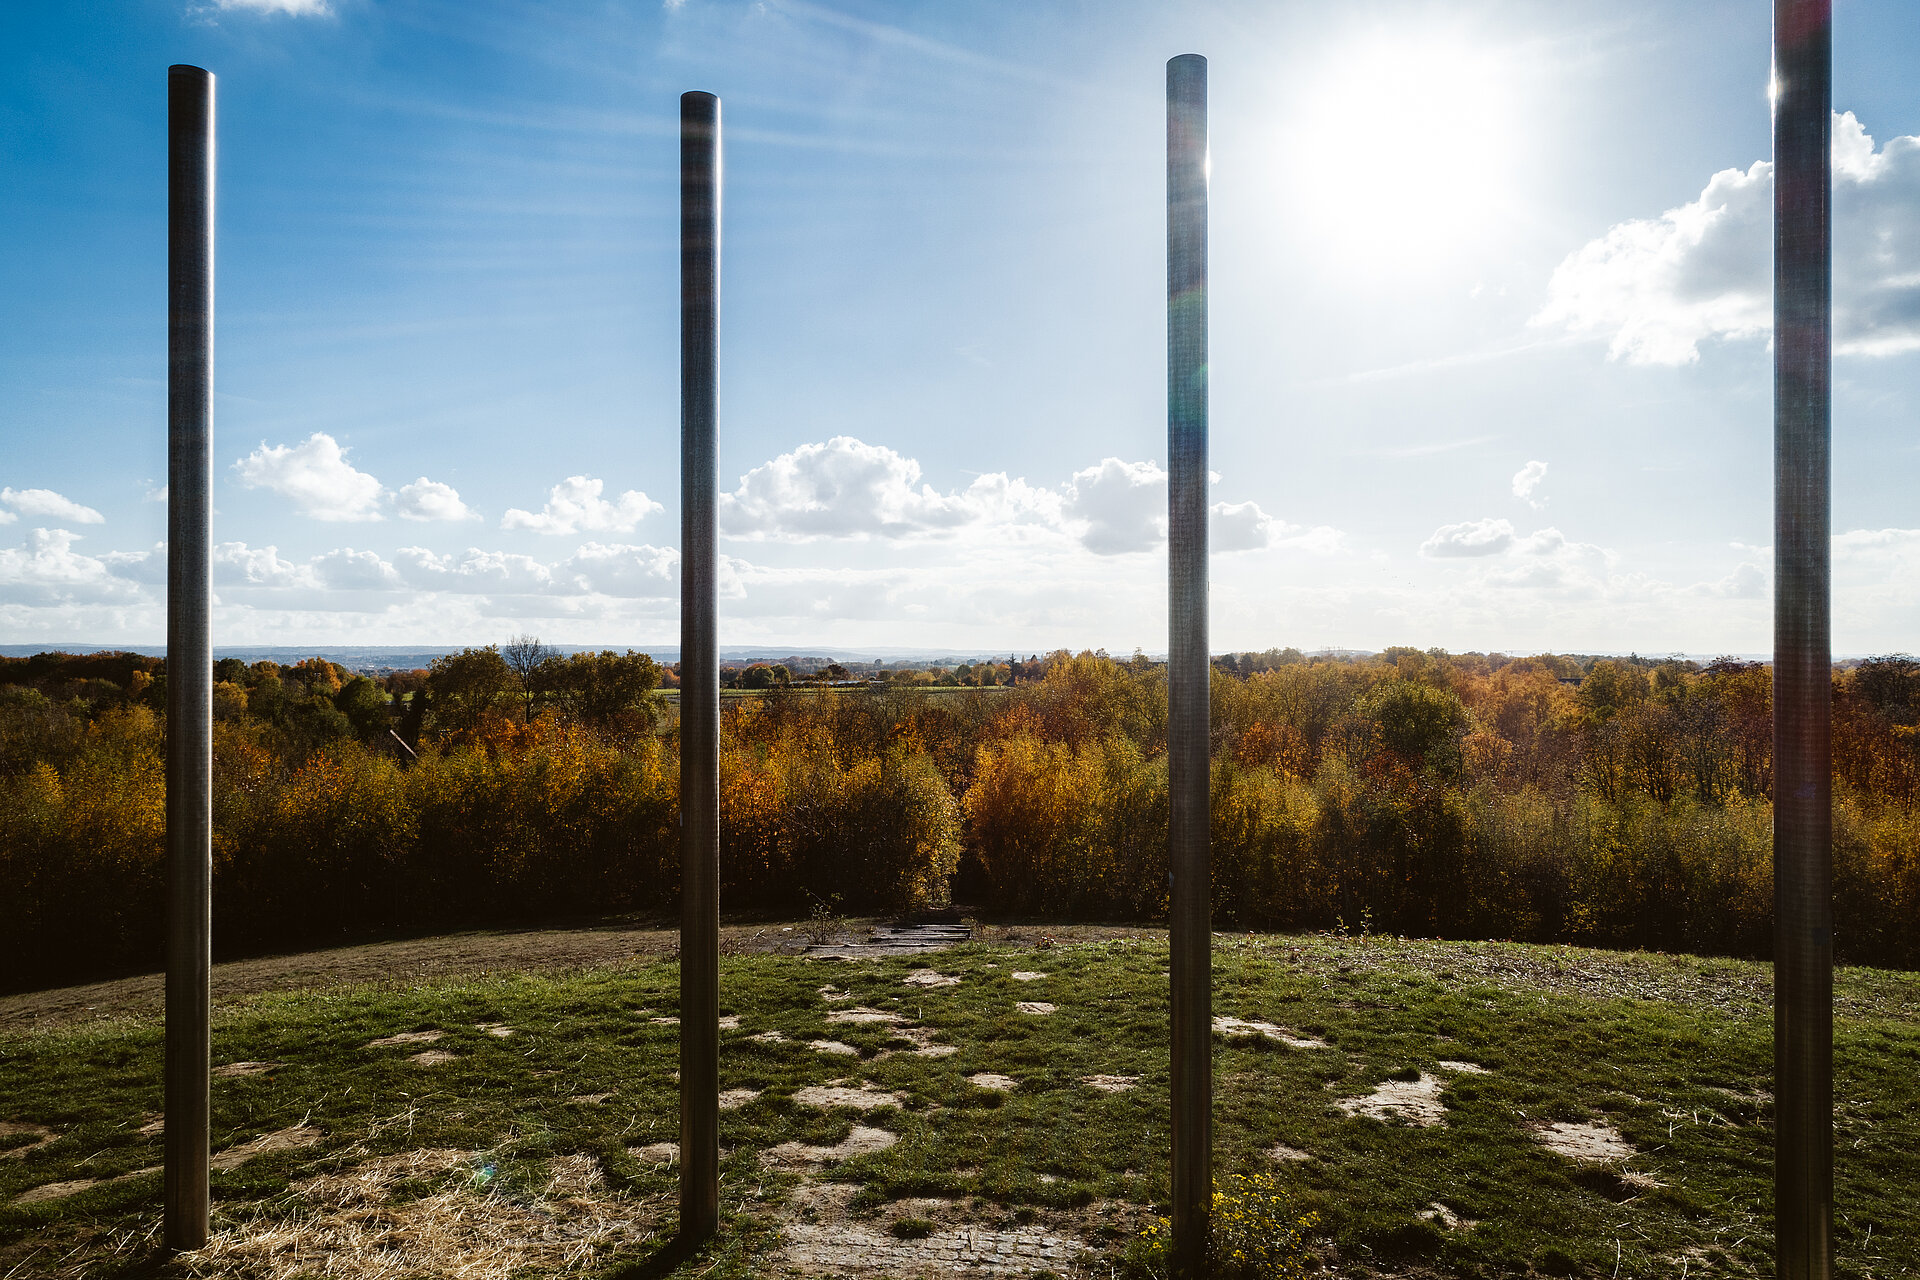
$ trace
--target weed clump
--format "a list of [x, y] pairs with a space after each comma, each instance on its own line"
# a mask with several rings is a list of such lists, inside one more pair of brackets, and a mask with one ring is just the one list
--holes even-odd
[[[1320, 1220], [1317, 1212], [1303, 1212], [1291, 1193], [1280, 1186], [1272, 1174], [1232, 1175], [1216, 1182], [1212, 1199], [1207, 1274], [1220, 1280], [1302, 1280], [1311, 1264], [1306, 1242]], [[1158, 1218], [1149, 1223], [1123, 1257], [1123, 1273], [1135, 1280], [1163, 1280], [1170, 1275], [1172, 1240], [1170, 1219]]]

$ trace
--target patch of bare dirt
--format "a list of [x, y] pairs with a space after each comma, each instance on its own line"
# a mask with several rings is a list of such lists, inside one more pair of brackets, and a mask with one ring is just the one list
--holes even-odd
[[909, 974], [901, 981], [907, 985], [931, 988], [957, 985], [962, 981], [958, 976], [944, 975], [933, 969], [920, 969]]
[[1135, 1088], [1140, 1080], [1140, 1076], [1102, 1075], [1093, 1075], [1082, 1078], [1082, 1082], [1098, 1091], [1110, 1093], [1124, 1092]]
[[1437, 1064], [1441, 1069], [1464, 1074], [1490, 1074], [1489, 1069], [1476, 1063], [1456, 1060], [1441, 1060]]
[[285, 1150], [303, 1149], [319, 1143], [324, 1135], [320, 1129], [302, 1124], [265, 1134], [249, 1142], [214, 1154], [209, 1162], [211, 1168], [217, 1170], [231, 1170], [259, 1156]]
[[1012, 1092], [1018, 1088], [1018, 1081], [1005, 1075], [991, 1072], [981, 1072], [967, 1077], [968, 1082], [977, 1088], [997, 1092]]
[[915, 1056], [934, 1058], [950, 1056], [959, 1051], [957, 1046], [935, 1043], [935, 1038], [939, 1033], [935, 1028], [919, 1026], [898, 1027], [893, 1033], [893, 1038], [916, 1046], [910, 1052]]
[[1338, 1100], [1335, 1105], [1348, 1115], [1403, 1123], [1416, 1127], [1431, 1127], [1445, 1122], [1445, 1107], [1439, 1098], [1444, 1084], [1439, 1078], [1423, 1072], [1415, 1081], [1386, 1080], [1377, 1085], [1371, 1094]]
[[1313, 1159], [1312, 1153], [1281, 1143], [1273, 1146], [1266, 1151], [1268, 1158], [1277, 1162], [1295, 1162]]
[[409, 1061], [421, 1067], [430, 1068], [459, 1060], [459, 1055], [441, 1050], [428, 1050], [409, 1056]]
[[0, 1121], [0, 1138], [32, 1137], [34, 1141], [0, 1150], [0, 1159], [23, 1159], [27, 1153], [56, 1140], [59, 1134], [47, 1126], [25, 1122]]
[[823, 1109], [846, 1107], [864, 1111], [901, 1105], [905, 1100], [902, 1094], [870, 1089], [863, 1084], [857, 1088], [840, 1085], [809, 1086], [798, 1090], [793, 1094], [793, 1100], [798, 1103]]
[[1056, 1005], [1048, 1002], [1030, 1001], [1016, 1002], [1016, 1011], [1037, 1016], [1047, 1016], [1053, 1014], [1056, 1010]]
[[830, 1011], [826, 1016], [826, 1021], [830, 1024], [870, 1025], [875, 1024], [905, 1024], [910, 1020], [897, 1013], [861, 1006], [851, 1009]]
[[431, 1043], [442, 1039], [446, 1033], [441, 1030], [426, 1030], [422, 1031], [405, 1032], [369, 1041], [365, 1048], [389, 1047], [420, 1043]]
[[816, 1052], [826, 1054], [853, 1056], [857, 1057], [859, 1052], [857, 1048], [838, 1041], [822, 1039], [809, 1042], [809, 1047]]
[[840, 1162], [858, 1155], [886, 1150], [897, 1142], [897, 1135], [882, 1129], [856, 1125], [847, 1138], [831, 1147], [791, 1142], [781, 1143], [763, 1152], [763, 1160], [772, 1165], [811, 1165]]
[[1015, 971], [1009, 975], [1014, 980], [1024, 982], [1038, 981], [1046, 979], [1049, 975], [1043, 972], [1029, 971]]
[[761, 1090], [739, 1088], [722, 1091], [718, 1096], [718, 1107], [722, 1110], [732, 1110], [739, 1109], [760, 1096]]
[[643, 1146], [627, 1148], [627, 1154], [642, 1163], [659, 1166], [670, 1164], [678, 1159], [679, 1149], [677, 1142], [661, 1142]]
[[211, 1076], [223, 1078], [246, 1077], [264, 1074], [284, 1068], [285, 1064], [276, 1062], [259, 1062], [247, 1061], [228, 1064], [212, 1068]]
[[1537, 1141], [1555, 1153], [1577, 1163], [1600, 1163], [1623, 1162], [1632, 1158], [1637, 1152], [1619, 1132], [1601, 1121], [1578, 1125], [1564, 1122], [1539, 1122], [1529, 1126]]
[[1269, 1022], [1226, 1016], [1215, 1016], [1211, 1022], [1214, 1033], [1229, 1039], [1260, 1037], [1295, 1048], [1306, 1049], [1328, 1047], [1325, 1041], [1315, 1038], [1301, 1036], [1288, 1029]]

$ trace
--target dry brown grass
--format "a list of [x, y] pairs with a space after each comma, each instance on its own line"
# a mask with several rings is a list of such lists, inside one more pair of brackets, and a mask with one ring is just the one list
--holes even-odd
[[[457, 1149], [426, 1149], [372, 1158], [297, 1184], [274, 1206], [280, 1210], [222, 1231], [203, 1249], [179, 1257], [184, 1276], [274, 1280], [316, 1275], [345, 1280], [396, 1280], [400, 1277], [434, 1276], [455, 1280], [502, 1280], [530, 1267], [552, 1275], [573, 1274], [604, 1260], [611, 1251], [644, 1242], [671, 1219], [670, 1205], [616, 1198], [608, 1193], [595, 1160], [582, 1154], [551, 1159], [546, 1182], [535, 1196], [518, 1198], [500, 1192], [488, 1178], [484, 1156]], [[393, 1194], [402, 1183], [437, 1185], [433, 1193], [412, 1199]]]

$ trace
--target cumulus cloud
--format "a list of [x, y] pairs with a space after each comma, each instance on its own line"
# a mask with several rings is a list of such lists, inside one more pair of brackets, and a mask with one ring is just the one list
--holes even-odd
[[630, 490], [611, 501], [602, 497], [604, 483], [601, 479], [575, 475], [550, 488], [547, 501], [541, 512], [535, 513], [516, 508], [507, 510], [501, 522], [504, 529], [523, 529], [550, 535], [566, 535], [578, 532], [629, 532], [646, 516], [660, 512], [665, 509], [642, 492]]
[[323, 521], [374, 521], [382, 519], [379, 508], [385, 491], [375, 476], [356, 470], [346, 459], [346, 451], [328, 433], [316, 432], [297, 446], [269, 446], [264, 443], [233, 466], [241, 481], [250, 488], [264, 488], [290, 500], [301, 513]]
[[270, 446], [264, 443], [232, 467], [247, 488], [264, 488], [290, 500], [299, 513], [319, 520], [338, 522], [369, 522], [382, 520], [387, 508], [405, 520], [454, 522], [479, 519], [451, 486], [422, 477], [392, 493], [372, 474], [358, 470], [346, 459], [347, 449], [328, 433], [316, 432], [298, 445]]
[[1436, 558], [1458, 558], [1481, 557], [1504, 553], [1514, 545], [1514, 528], [1508, 520], [1489, 518], [1441, 526], [1420, 546], [1420, 555]]
[[71, 500], [52, 490], [37, 488], [21, 490], [0, 487], [0, 503], [12, 510], [0, 512], [0, 523], [12, 523], [19, 515], [51, 519], [65, 523], [88, 524], [102, 524], [106, 518], [96, 510]]
[[1512, 491], [1515, 496], [1525, 501], [1537, 511], [1546, 505], [1544, 498], [1536, 500], [1533, 495], [1548, 471], [1548, 465], [1545, 461], [1531, 460], [1512, 477]]
[[[1680, 365], [1699, 359], [1699, 343], [1710, 338], [1737, 339], [1766, 335], [1771, 327], [1772, 164], [1763, 162], [1714, 174], [1698, 198], [1656, 218], [1625, 221], [1564, 259], [1550, 279], [1547, 301], [1531, 323], [1609, 339], [1609, 358], [1644, 364]], [[1920, 348], [1920, 136], [1895, 137], [1879, 149], [1850, 111], [1833, 121], [1833, 332], [1837, 352], [1881, 356]]]
[[[846, 435], [823, 442], [805, 444], [746, 473], [733, 493], [719, 495], [720, 531], [731, 537], [752, 540], [775, 539], [802, 541], [822, 537], [906, 537], [944, 533], [969, 522], [980, 513], [962, 494], [941, 494], [922, 481], [919, 463], [883, 445], [871, 445]], [[1010, 497], [1004, 488], [997, 496]]]
[[115, 576], [101, 560], [73, 549], [80, 536], [64, 529], [34, 529], [22, 547], [0, 548], [0, 593], [10, 604], [39, 606], [104, 603], [134, 598], [137, 588]]
[[1131, 463], [1111, 457], [1072, 476], [1063, 510], [1068, 517], [1084, 523], [1081, 540], [1087, 549], [1103, 556], [1151, 550], [1165, 540], [1167, 525], [1167, 474], [1154, 462]]
[[480, 516], [463, 502], [454, 487], [421, 476], [415, 481], [401, 487], [393, 498], [394, 511], [403, 519], [420, 522], [438, 521], [455, 522], [478, 520]]

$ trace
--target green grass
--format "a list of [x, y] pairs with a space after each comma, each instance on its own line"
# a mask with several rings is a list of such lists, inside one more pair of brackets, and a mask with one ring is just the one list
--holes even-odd
[[[1275, 1022], [1329, 1049], [1215, 1039], [1216, 1170], [1270, 1170], [1321, 1218], [1315, 1248], [1342, 1268], [1460, 1275], [1757, 1276], [1771, 1273], [1771, 1015], [1765, 965], [1489, 944], [1251, 937], [1216, 939], [1215, 1013]], [[916, 1197], [949, 1197], [984, 1225], [1038, 1220], [1078, 1234], [1115, 1259], [1168, 1193], [1165, 944], [1121, 941], [1044, 950], [977, 944], [924, 957], [847, 963], [751, 955], [723, 960], [722, 1009], [742, 1022], [722, 1035], [721, 1087], [761, 1089], [757, 1099], [722, 1116], [724, 1243], [672, 1274], [755, 1275], [795, 1175], [764, 1172], [756, 1152], [781, 1142], [833, 1145], [860, 1120], [898, 1133], [897, 1146], [829, 1167], [821, 1176], [857, 1185], [857, 1211]], [[627, 1150], [677, 1137], [676, 1027], [647, 1021], [676, 1011], [677, 965], [660, 963], [558, 976], [508, 975], [408, 989], [338, 989], [254, 998], [221, 1014], [213, 1060], [285, 1063], [271, 1074], [213, 1081], [215, 1151], [306, 1120], [326, 1132], [319, 1146], [267, 1155], [213, 1177], [216, 1229], [289, 1212], [288, 1183], [383, 1154], [457, 1147], [491, 1170], [492, 1194], [532, 1199], [554, 1156], [591, 1155], [609, 1190], [670, 1235], [674, 1173], [629, 1156]], [[160, 1140], [136, 1132], [160, 1106], [161, 1030], [148, 1022], [0, 1039], [0, 1120], [48, 1125], [62, 1136], [0, 1166], [0, 1274], [148, 1275], [160, 1177], [104, 1180], [159, 1163]], [[1845, 969], [1836, 981], [1837, 1274], [1865, 1278], [1920, 1273], [1920, 977]], [[1423, 1071], [1447, 1078], [1445, 1125], [1421, 1128], [1344, 1116], [1332, 1102]], [[1538, 1145], [1530, 1123], [1607, 1122], [1639, 1151], [1625, 1169], [1660, 1184], [1635, 1186], [1615, 1169], [1578, 1167]], [[960, 1052], [942, 1059], [892, 1052], [886, 1027], [826, 1023], [828, 983], [931, 1029]], [[902, 1106], [864, 1116], [796, 1105], [794, 1090], [843, 1077], [902, 1094]], [[367, 1050], [369, 1039], [436, 1028], [458, 1061], [423, 1069], [407, 1059], [424, 1045]], [[106, 1184], [70, 1197], [19, 1207], [11, 1200], [34, 1186], [80, 1178]], [[1080, 1083], [1085, 1075], [1139, 1075], [1138, 1089], [1108, 1095]], [[900, 980], [922, 966], [964, 978], [958, 986], [919, 989]], [[989, 1070], [1020, 1082], [1006, 1095], [974, 1087], [965, 1078]], [[1437, 1202], [1476, 1226], [1446, 1230], [1419, 1216]], [[861, 1059], [813, 1053], [805, 1043], [823, 1037], [856, 1046]], [[880, 1217], [881, 1227], [909, 1240], [932, 1226]], [[1271, 1162], [1275, 1143], [1312, 1153], [1311, 1161]], [[1469, 1076], [1438, 1066], [1443, 1060], [1475, 1061], [1489, 1073]], [[1017, 1013], [1018, 1000], [1054, 1002], [1052, 1017]], [[484, 1022], [517, 1028], [507, 1040], [476, 1028]], [[1044, 981], [1014, 982], [1015, 969], [1044, 970]], [[772, 1045], [747, 1038], [770, 1029], [789, 1039]], [[599, 1106], [569, 1099], [611, 1091]]]

